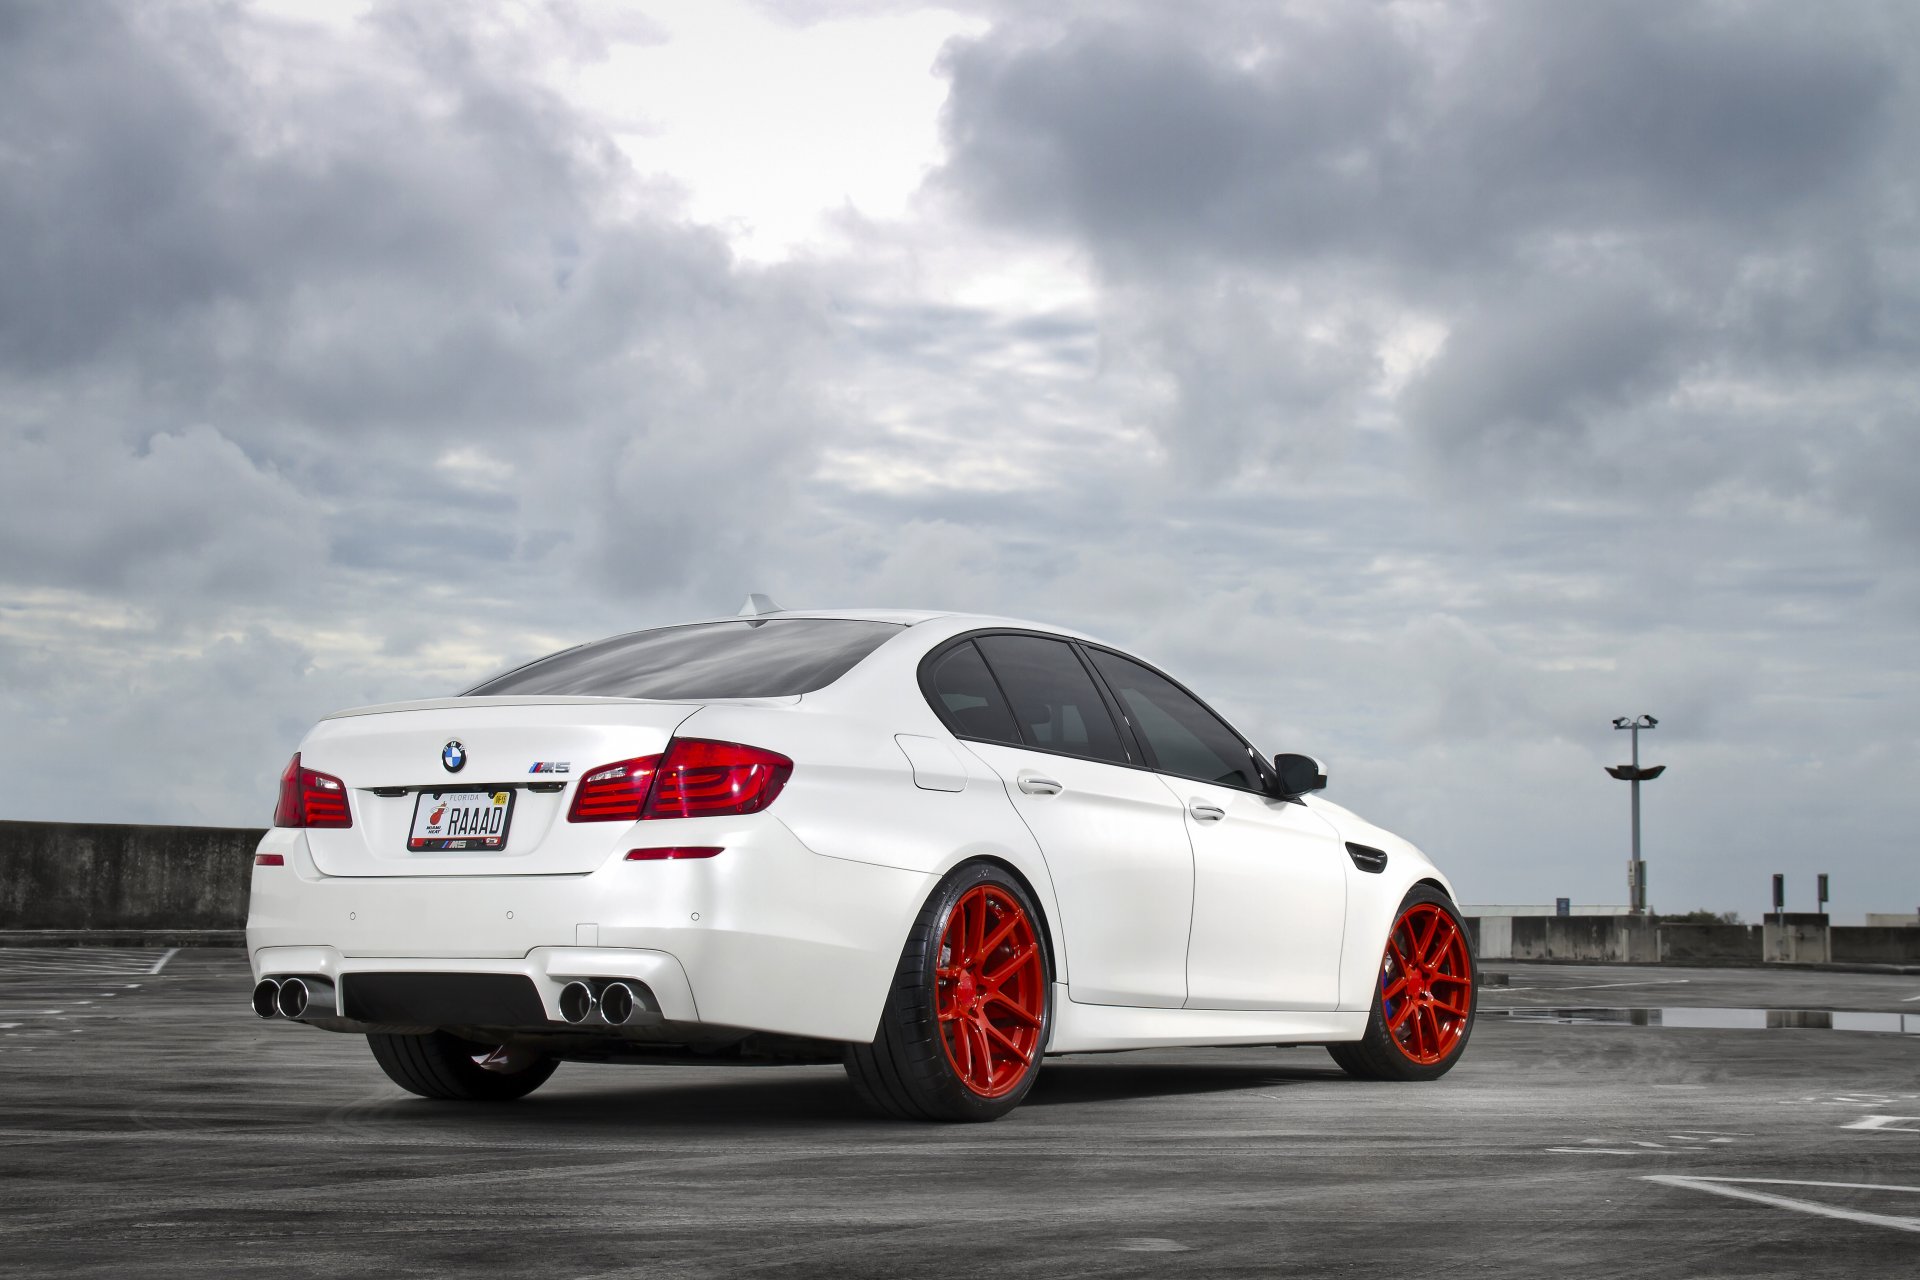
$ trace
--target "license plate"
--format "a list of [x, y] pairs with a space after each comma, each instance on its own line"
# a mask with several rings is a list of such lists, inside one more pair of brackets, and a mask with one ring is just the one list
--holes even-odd
[[424, 791], [418, 794], [408, 844], [409, 849], [415, 851], [496, 850], [505, 846], [515, 793], [509, 789], [494, 791]]

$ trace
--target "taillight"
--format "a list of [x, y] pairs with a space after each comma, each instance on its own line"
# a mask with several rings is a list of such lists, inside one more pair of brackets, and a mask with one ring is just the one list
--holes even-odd
[[569, 822], [636, 821], [642, 817], [653, 778], [663, 757], [654, 755], [604, 765], [590, 771], [581, 778], [568, 814]]
[[351, 828], [352, 822], [346, 790], [340, 779], [318, 771], [302, 767], [299, 752], [295, 754], [281, 777], [273, 826], [284, 828]]
[[625, 861], [671, 860], [711, 858], [725, 851], [724, 847], [704, 846], [672, 846], [666, 847], [634, 848], [625, 854]]
[[569, 821], [629, 821], [663, 818], [742, 815], [759, 812], [772, 803], [793, 771], [792, 760], [778, 753], [739, 744], [697, 739], [674, 739], [664, 756], [649, 756], [602, 766], [582, 776], [569, 812]]
[[775, 799], [793, 770], [792, 760], [774, 752], [734, 743], [695, 739], [675, 739], [670, 745], [644, 814], [647, 819], [750, 814], [763, 810]]

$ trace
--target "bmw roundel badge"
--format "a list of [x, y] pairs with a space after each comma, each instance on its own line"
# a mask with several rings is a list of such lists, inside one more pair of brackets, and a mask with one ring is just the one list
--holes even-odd
[[459, 772], [467, 761], [467, 753], [461, 742], [457, 740], [449, 740], [445, 745], [442, 752], [442, 762], [447, 772]]

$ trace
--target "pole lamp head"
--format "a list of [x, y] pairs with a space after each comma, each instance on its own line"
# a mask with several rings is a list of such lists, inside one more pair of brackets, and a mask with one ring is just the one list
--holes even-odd
[[1611, 722], [1616, 729], [1623, 729], [1629, 727], [1629, 720], [1625, 717], [1617, 717]]
[[1644, 721], [1645, 727], [1650, 729], [1656, 727], [1659, 723], [1657, 719], [1650, 714], [1643, 714], [1642, 719]]

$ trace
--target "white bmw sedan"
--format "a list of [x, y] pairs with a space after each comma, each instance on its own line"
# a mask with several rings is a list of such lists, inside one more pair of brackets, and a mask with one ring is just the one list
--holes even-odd
[[624, 634], [542, 658], [455, 696], [340, 711], [309, 732], [283, 774], [274, 824], [256, 852], [247, 935], [257, 1014], [363, 1036], [393, 1081], [430, 1099], [514, 1099], [539, 1087], [564, 1059], [642, 1063], [841, 1062], [868, 1103], [899, 1117], [986, 1121], [1012, 1110], [1032, 1088], [1043, 1056], [1152, 1047], [1323, 1044], [1353, 1076], [1431, 1080], [1459, 1061], [1476, 1013], [1475, 963], [1448, 882], [1417, 848], [1316, 795], [1326, 777], [1308, 756], [1266, 757], [1182, 685], [1145, 662], [1074, 632], [989, 617], [881, 611], [753, 611], [738, 617]]

